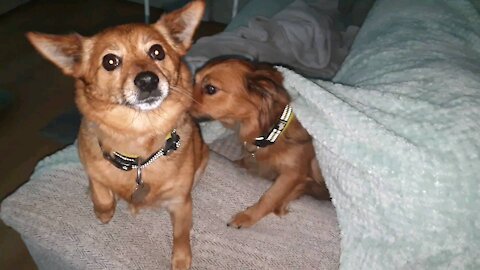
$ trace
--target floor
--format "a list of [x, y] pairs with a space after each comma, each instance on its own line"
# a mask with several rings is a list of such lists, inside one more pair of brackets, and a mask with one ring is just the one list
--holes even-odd
[[[6, 110], [0, 112], [0, 152], [2, 156], [0, 164], [0, 201], [24, 183], [32, 172], [38, 160], [66, 146], [42, 136], [40, 130], [53, 119], [73, 106], [73, 80], [64, 76], [53, 65], [42, 59], [25, 39], [24, 33], [28, 31], [36, 31], [61, 34], [76, 31], [83, 35], [90, 35], [105, 27], [123, 23], [143, 21], [143, 5], [119, 0], [71, 0], [67, 1], [51, 0], [34, 0], [20, 7], [0, 16], [2, 42], [0, 42], [0, 90], [6, 90], [14, 95], [14, 103]], [[35, 265], [18, 234], [0, 221], [0, 269], [36, 269]], [[213, 34], [223, 30], [224, 25], [203, 22], [196, 37]], [[161, 13], [160, 9], [151, 9], [151, 18], [158, 18]]]

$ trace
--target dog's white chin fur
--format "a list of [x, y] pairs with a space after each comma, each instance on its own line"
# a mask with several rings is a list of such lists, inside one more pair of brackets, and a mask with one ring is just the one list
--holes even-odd
[[132, 106], [135, 107], [137, 109], [144, 111], [152, 110], [158, 108], [162, 102], [163, 100], [163, 98], [161, 98], [152, 102], [148, 102], [135, 104]]

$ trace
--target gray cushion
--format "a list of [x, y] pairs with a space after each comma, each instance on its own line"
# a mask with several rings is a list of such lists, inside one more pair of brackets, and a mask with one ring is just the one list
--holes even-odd
[[[145, 209], [136, 216], [132, 216], [124, 202], [120, 202], [110, 224], [102, 225], [95, 218], [87, 189], [88, 181], [76, 154], [76, 148], [71, 146], [40, 163], [30, 181], [2, 202], [1, 219], [21, 234], [40, 269], [165, 269], [169, 268], [172, 240], [170, 218], [164, 209]], [[321, 202], [305, 196], [291, 204], [291, 213], [281, 218], [272, 215], [265, 218], [252, 228], [239, 230], [227, 227], [226, 223], [232, 215], [255, 202], [272, 183], [246, 174], [232, 165], [230, 161], [212, 152], [206, 172], [194, 190], [194, 226], [192, 235], [193, 269], [337, 269], [339, 265], [339, 231], [334, 208], [330, 202]]]

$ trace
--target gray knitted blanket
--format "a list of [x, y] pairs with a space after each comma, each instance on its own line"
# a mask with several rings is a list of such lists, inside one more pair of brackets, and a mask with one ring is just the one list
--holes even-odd
[[[40, 269], [169, 269], [172, 235], [170, 220], [167, 212], [161, 209], [145, 209], [136, 216], [132, 216], [124, 202], [120, 202], [114, 217], [109, 224], [101, 225], [94, 216], [90, 199], [87, 190], [88, 183], [87, 178], [78, 160], [75, 146], [71, 146], [41, 162], [30, 180], [1, 204], [1, 219], [21, 234]], [[193, 191], [194, 211], [194, 224], [191, 242], [193, 251], [193, 269], [337, 269], [340, 254], [339, 231], [334, 208], [330, 202], [321, 202], [305, 196], [291, 204], [291, 213], [281, 218], [272, 215], [265, 218], [252, 228], [239, 230], [227, 227], [226, 222], [234, 214], [255, 202], [272, 183], [249, 175], [235, 167], [226, 159], [212, 152], [207, 171]]]

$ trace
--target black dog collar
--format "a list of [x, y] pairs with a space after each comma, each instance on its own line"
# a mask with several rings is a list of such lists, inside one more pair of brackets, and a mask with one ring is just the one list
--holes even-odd
[[267, 135], [261, 136], [256, 138], [253, 144], [260, 148], [266, 147], [274, 143], [281, 134], [287, 127], [289, 123], [290, 123], [294, 116], [292, 109], [290, 105], [286, 105], [280, 119]]
[[167, 137], [164, 147], [158, 150], [145, 160], [143, 160], [139, 157], [134, 157], [120, 153], [115, 151], [111, 153], [111, 154], [103, 150], [101, 143], [100, 142], [100, 147], [102, 150], [104, 158], [114, 165], [116, 167], [124, 171], [129, 171], [133, 169], [142, 169], [146, 167], [152, 163], [157, 159], [162, 156], [166, 156], [180, 147], [180, 136], [177, 134], [175, 128]]

